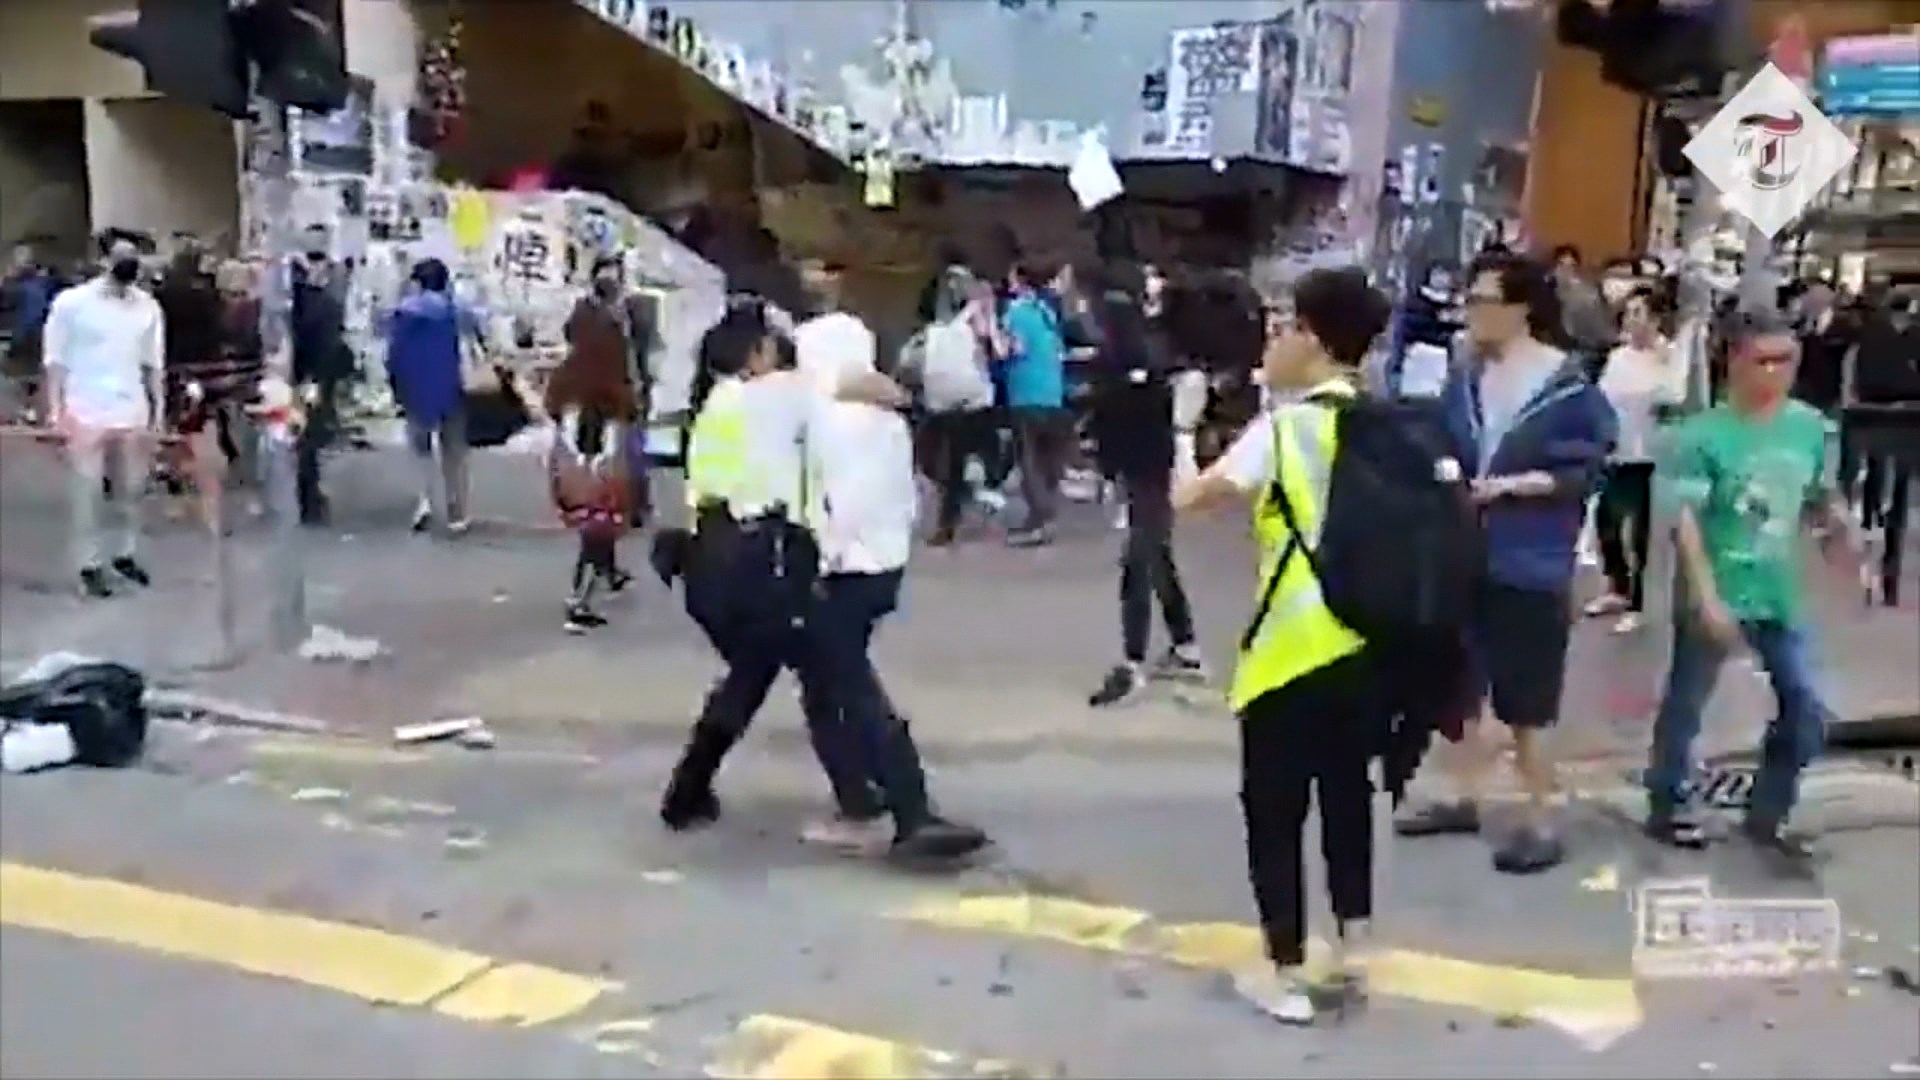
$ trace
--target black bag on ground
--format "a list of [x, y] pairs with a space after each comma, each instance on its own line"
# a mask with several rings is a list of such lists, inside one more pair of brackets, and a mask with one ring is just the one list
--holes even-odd
[[1329, 611], [1370, 642], [1399, 644], [1454, 639], [1467, 627], [1485, 565], [1485, 538], [1462, 468], [1445, 464], [1453, 458], [1440, 406], [1435, 401], [1331, 397], [1314, 402], [1336, 408], [1339, 437], [1319, 541], [1313, 548], [1301, 541], [1293, 510], [1281, 484], [1274, 483], [1274, 500], [1318, 579]]
[[145, 680], [138, 671], [116, 663], [90, 662], [69, 667], [49, 677], [0, 689], [0, 717], [26, 723], [56, 723], [66, 725], [75, 746], [75, 762], [98, 767], [120, 767], [132, 763], [142, 753], [149, 720], [144, 704]]
[[492, 389], [464, 392], [467, 444], [475, 448], [493, 448], [502, 446], [531, 423], [530, 412], [504, 369], [496, 369], [498, 384]]

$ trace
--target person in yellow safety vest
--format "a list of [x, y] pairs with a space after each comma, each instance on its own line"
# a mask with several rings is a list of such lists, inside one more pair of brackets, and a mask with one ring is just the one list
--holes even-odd
[[[1315, 1019], [1314, 988], [1306, 976], [1303, 841], [1310, 787], [1317, 787], [1331, 907], [1337, 921], [1335, 971], [1352, 994], [1360, 988], [1349, 962], [1367, 940], [1372, 909], [1372, 787], [1369, 770], [1384, 719], [1367, 643], [1330, 613], [1301, 542], [1312, 546], [1323, 520], [1338, 439], [1337, 405], [1356, 393], [1359, 365], [1389, 319], [1390, 305], [1358, 269], [1323, 269], [1307, 273], [1294, 287], [1291, 316], [1270, 307], [1261, 370], [1276, 403], [1252, 422], [1222, 458], [1174, 491], [1176, 511], [1191, 511], [1251, 497], [1261, 557], [1254, 618], [1244, 637], [1228, 696], [1241, 728], [1242, 789], [1251, 882], [1271, 964], [1237, 974], [1236, 987], [1258, 1009], [1282, 1023], [1307, 1024]], [[1296, 538], [1280, 514], [1272, 490], [1282, 484], [1303, 535]]]

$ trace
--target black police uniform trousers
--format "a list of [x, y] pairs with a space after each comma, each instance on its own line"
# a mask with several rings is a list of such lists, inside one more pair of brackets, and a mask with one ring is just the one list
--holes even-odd
[[750, 727], [783, 669], [793, 669], [801, 681], [810, 738], [842, 812], [869, 817], [874, 796], [857, 746], [842, 734], [835, 714], [821, 706], [833, 697], [806, 626], [817, 582], [818, 550], [811, 533], [776, 514], [738, 523], [716, 510], [701, 511], [683, 584], [688, 610], [726, 666], [709, 691], [673, 777], [667, 801], [684, 807], [691, 796], [710, 796], [713, 781], [726, 755]]

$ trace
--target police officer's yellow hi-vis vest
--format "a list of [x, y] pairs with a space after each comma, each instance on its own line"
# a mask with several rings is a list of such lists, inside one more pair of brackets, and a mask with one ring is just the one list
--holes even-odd
[[[690, 509], [713, 503], [726, 505], [736, 519], [744, 520], [761, 514], [791, 499], [807, 504], [817, 502], [819, 485], [813, 481], [814, 467], [802, 443], [793, 450], [800, 458], [799, 491], [782, 490], [765, 459], [756, 460], [751, 430], [752, 415], [746, 403], [744, 379], [721, 380], [712, 389], [692, 425], [687, 447], [686, 498]], [[811, 526], [819, 508], [811, 506], [786, 506], [794, 523]]]
[[696, 509], [705, 504], [719, 502], [730, 506], [748, 503], [750, 480], [747, 419], [741, 396], [742, 382], [736, 378], [717, 382], [708, 395], [692, 425], [688, 446], [685, 490], [688, 506]]
[[[1238, 713], [1259, 697], [1361, 650], [1365, 640], [1337, 619], [1327, 607], [1308, 559], [1298, 551], [1279, 566], [1293, 536], [1272, 495], [1272, 481], [1264, 485], [1254, 508], [1254, 530], [1260, 553], [1261, 574], [1255, 603], [1266, 602], [1237, 661], [1229, 696], [1230, 707]], [[1274, 425], [1276, 479], [1283, 487], [1307, 544], [1317, 545], [1325, 511], [1338, 435], [1337, 416], [1332, 408], [1311, 404], [1282, 406], [1264, 421]], [[1342, 381], [1317, 388], [1315, 394], [1354, 394], [1352, 387]]]

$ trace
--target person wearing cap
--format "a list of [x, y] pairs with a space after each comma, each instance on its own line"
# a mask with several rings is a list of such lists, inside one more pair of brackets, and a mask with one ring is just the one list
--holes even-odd
[[1686, 804], [1685, 788], [1692, 766], [1692, 749], [1723, 660], [1737, 649], [1750, 652], [1767, 673], [1778, 704], [1761, 747], [1760, 766], [1741, 832], [1769, 852], [1801, 860], [1810, 854], [1807, 838], [1785, 828], [1797, 801], [1799, 776], [1823, 746], [1825, 708], [1814, 662], [1804, 583], [1802, 539], [1809, 520], [1820, 529], [1829, 554], [1857, 565], [1863, 583], [1870, 581], [1858, 532], [1828, 473], [1826, 424], [1818, 409], [1790, 397], [1801, 349], [1789, 323], [1772, 312], [1736, 314], [1730, 326], [1725, 400], [1678, 427], [1675, 450], [1656, 472], [1678, 509], [1675, 536], [1681, 566], [1681, 611], [1676, 614], [1672, 656], [1654, 727], [1646, 783], [1650, 805], [1645, 831], [1659, 841], [1682, 847], [1701, 847], [1706, 835]]

